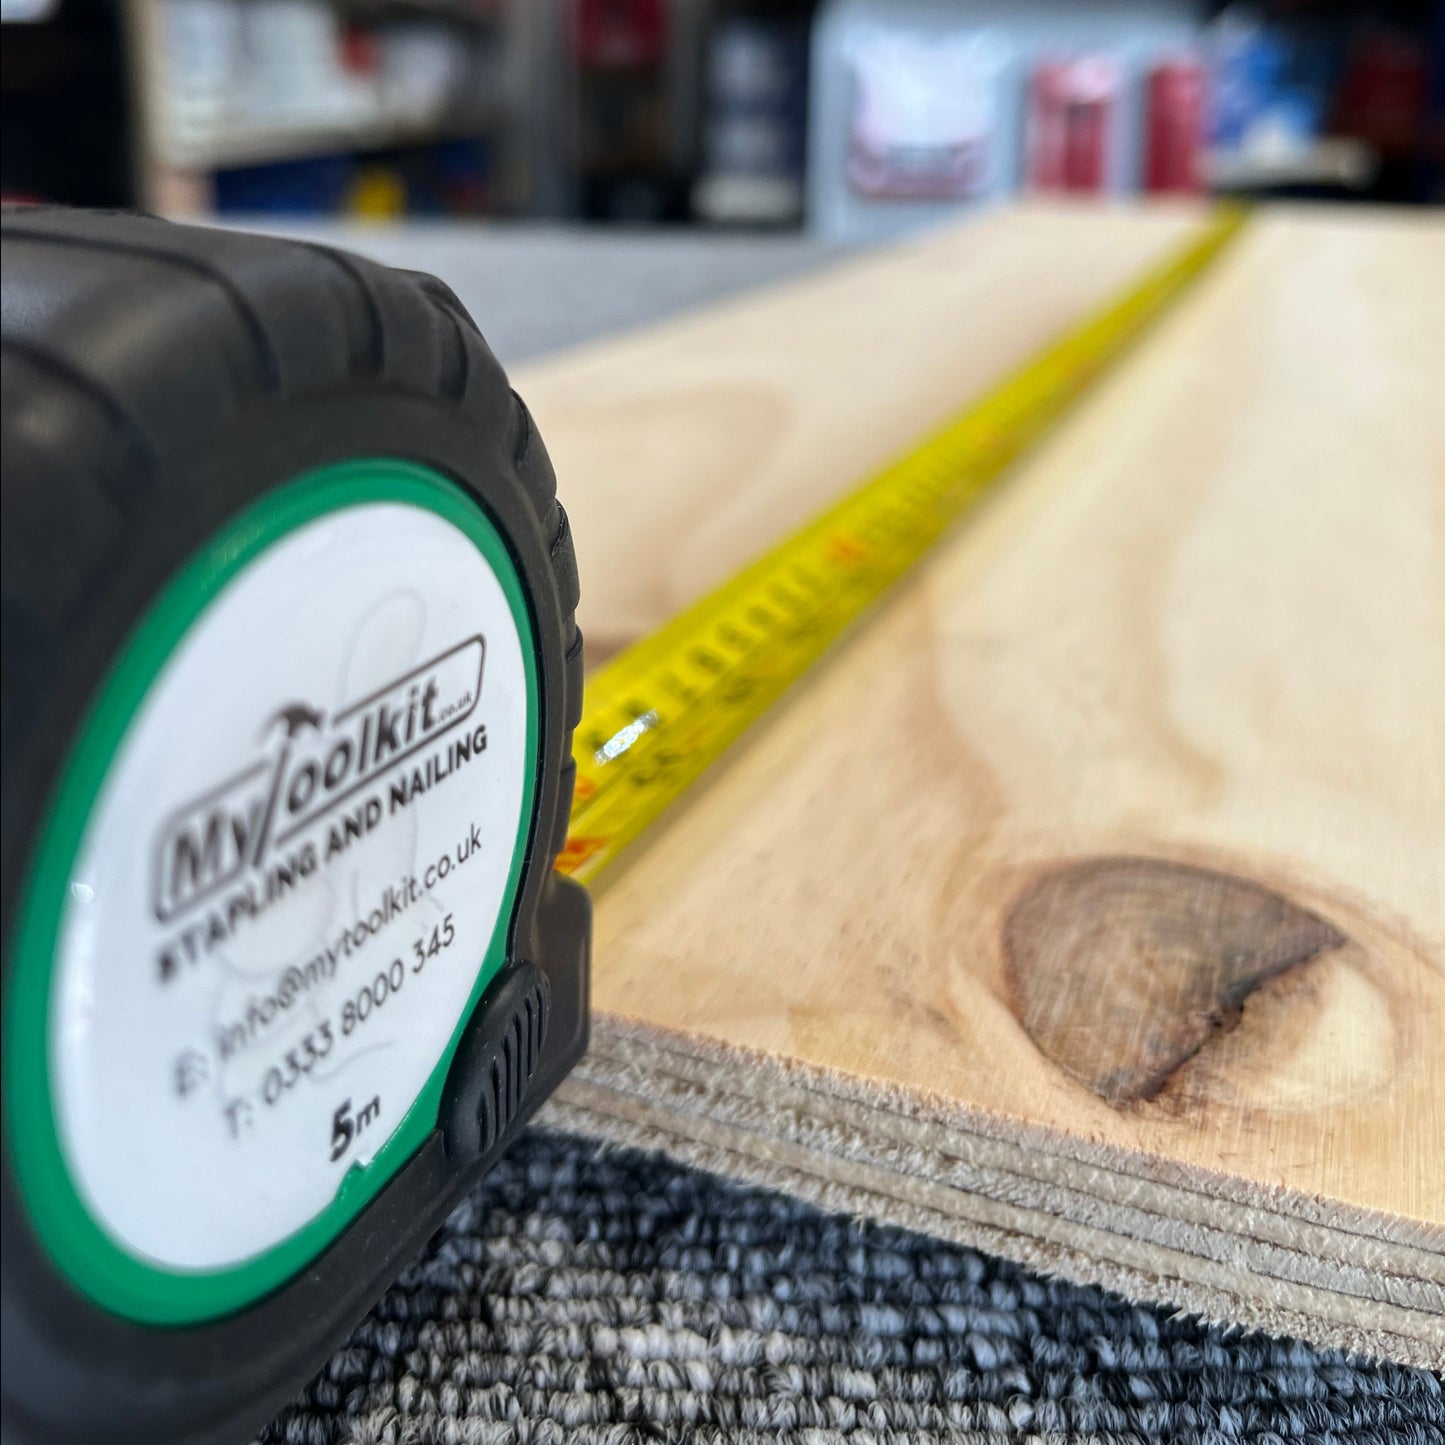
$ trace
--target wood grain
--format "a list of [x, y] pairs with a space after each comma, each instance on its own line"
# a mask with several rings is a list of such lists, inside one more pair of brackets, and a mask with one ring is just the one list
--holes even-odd
[[1165, 207], [1146, 215], [1043, 208], [993, 215], [970, 227], [850, 263], [622, 339], [597, 344], [519, 371], [515, 383], [536, 417], [558, 473], [569, 482], [566, 500], [585, 584], [584, 612], [590, 667], [659, 625], [954, 411], [1185, 235], [1196, 219], [1188, 208]]
[[[1430, 1363], [1445, 1362], [1445, 415], [1445, 227], [1432, 220], [1306, 210], [1273, 212], [996, 498], [745, 743], [731, 762], [603, 887], [596, 925], [597, 1049], [565, 1099], [573, 1121], [728, 1169], [1207, 1313]], [[1175, 237], [1187, 216], [1022, 214], [559, 365], [524, 388], [559, 466], [584, 562], [584, 624], [614, 644], [661, 617], [891, 451]]]

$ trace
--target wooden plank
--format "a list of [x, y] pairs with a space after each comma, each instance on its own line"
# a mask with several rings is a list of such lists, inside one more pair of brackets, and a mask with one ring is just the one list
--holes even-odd
[[819, 275], [518, 371], [517, 385], [535, 415], [566, 492], [585, 588], [582, 618], [591, 666], [654, 628], [940, 421], [1189, 232], [1198, 219], [1189, 208], [1163, 208], [1147, 215], [1042, 209], [993, 215], [972, 227], [834, 268]]
[[[1273, 212], [1011, 484], [603, 887], [596, 939], [597, 1045], [554, 1117], [707, 1164], [1211, 1315], [1428, 1364], [1445, 1363], [1445, 554], [1445, 268], [1445, 228], [1433, 219]], [[584, 562], [585, 623], [614, 643], [675, 607], [926, 425], [1143, 261], [1180, 218], [1018, 216], [565, 363], [524, 387], [562, 474]], [[1039, 282], [997, 280], [1021, 254]], [[994, 279], [979, 291], [957, 279], [976, 267]]]

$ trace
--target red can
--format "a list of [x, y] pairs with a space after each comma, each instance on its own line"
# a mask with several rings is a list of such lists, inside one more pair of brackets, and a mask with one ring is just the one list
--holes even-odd
[[585, 70], [623, 70], [656, 69], [666, 62], [669, 36], [669, 9], [667, 0], [573, 0], [571, 29], [572, 46], [579, 67]]
[[1202, 188], [1202, 155], [1205, 125], [1205, 75], [1203, 66], [1194, 58], [1181, 58], [1159, 63], [1150, 70], [1147, 81], [1144, 189], [1153, 194], [1197, 194]]
[[1111, 57], [1100, 55], [1068, 60], [1045, 60], [1036, 67], [1031, 85], [1028, 151], [1029, 186], [1038, 191], [1097, 193], [1107, 188], [1113, 114], [1119, 90], [1119, 69]]

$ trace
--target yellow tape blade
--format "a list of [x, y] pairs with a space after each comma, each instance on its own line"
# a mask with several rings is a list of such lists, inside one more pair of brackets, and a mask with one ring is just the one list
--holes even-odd
[[585, 881], [592, 879], [693, 783], [829, 646], [927, 553], [949, 527], [1002, 479], [1013, 461], [1065, 412], [1215, 258], [1244, 222], [1241, 209], [1220, 207], [1202, 231], [1121, 295], [1072, 328], [929, 437], [590, 678], [574, 742], [577, 782], [569, 838], [557, 868]]

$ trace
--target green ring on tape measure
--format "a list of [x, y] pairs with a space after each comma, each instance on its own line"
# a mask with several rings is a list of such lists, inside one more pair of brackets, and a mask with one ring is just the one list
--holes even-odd
[[[511, 551], [482, 507], [443, 475], [408, 461], [380, 458], [338, 463], [298, 477], [261, 499], [218, 533], [172, 580], [141, 619], [95, 698], [53, 794], [20, 908], [4, 1040], [6, 1109], [16, 1173], [31, 1224], [57, 1267], [89, 1298], [118, 1314], [146, 1323], [176, 1325], [211, 1319], [243, 1307], [284, 1283], [312, 1261], [372, 1199], [433, 1131], [450, 1062], [469, 1016], [505, 957], [533, 823], [538, 757], [538, 675], [531, 613]], [[96, 800], [132, 721], [175, 649], [226, 585], [277, 541], [306, 524], [348, 507], [393, 502], [423, 508], [455, 526], [477, 547], [499, 580], [521, 639], [526, 683], [526, 773], [517, 836], [503, 901], [471, 994], [440, 1059], [415, 1102], [368, 1166], [348, 1171], [331, 1202], [298, 1231], [255, 1257], [215, 1270], [178, 1271], [141, 1258], [116, 1241], [88, 1211], [64, 1159], [53, 1100], [50, 1064], [52, 979], [73, 861], [80, 852]]]

